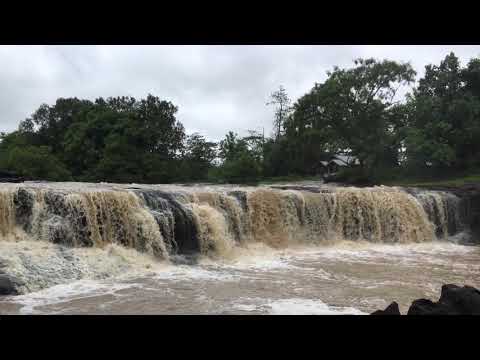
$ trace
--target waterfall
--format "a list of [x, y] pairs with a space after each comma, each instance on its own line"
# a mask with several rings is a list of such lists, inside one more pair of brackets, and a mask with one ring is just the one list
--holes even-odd
[[269, 188], [225, 190], [184, 189], [172, 191], [160, 190], [156, 188], [127, 189], [122, 187], [59, 189], [43, 188], [34, 184], [0, 189], [0, 234], [3, 240], [12, 235], [25, 233], [33, 239], [75, 247], [102, 247], [108, 244], [118, 244], [165, 259], [171, 254], [224, 252], [233, 247], [251, 242], [262, 242], [274, 247], [284, 247], [294, 243], [317, 243], [341, 240], [399, 243], [424, 242], [448, 237], [462, 230], [459, 198], [449, 193], [428, 191], [411, 194], [398, 188], [381, 187], [367, 188], [329, 188], [316, 192], [296, 190], [278, 190]]
[[14, 197], [14, 193], [10, 188], [4, 191], [0, 191], [0, 236], [5, 237], [13, 232], [15, 224], [15, 216]]
[[[443, 192], [406, 190], [388, 187], [356, 188], [330, 188], [283, 190], [268, 188], [212, 188], [148, 185], [136, 186], [101, 184], [48, 184], [27, 183], [0, 186], [0, 265], [9, 261], [15, 275], [31, 279], [30, 288], [34, 288], [41, 268], [37, 263], [41, 257], [32, 257], [23, 253], [15, 260], [5, 260], [8, 246], [17, 249], [12, 243], [27, 241], [48, 245], [46, 253], [54, 251], [51, 245], [60, 247], [46, 261], [58, 261], [51, 269], [77, 265], [69, 249], [110, 249], [118, 246], [166, 261], [179, 255], [201, 255], [213, 258], [228, 257], [235, 248], [247, 246], [252, 243], [262, 243], [275, 249], [296, 245], [329, 244], [344, 240], [380, 243], [412, 243], [445, 240], [465, 229], [461, 217], [461, 201], [455, 195]], [[88, 273], [83, 265], [74, 272], [69, 272], [68, 279]], [[42, 265], [45, 270], [51, 265]]]

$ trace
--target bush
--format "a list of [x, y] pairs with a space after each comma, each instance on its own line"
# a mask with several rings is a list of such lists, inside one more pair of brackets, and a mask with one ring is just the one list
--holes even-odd
[[232, 183], [256, 183], [260, 179], [262, 171], [261, 170], [261, 166], [256, 159], [248, 154], [241, 154], [238, 158], [226, 160], [220, 168], [219, 174], [220, 178], [227, 182]]
[[37, 180], [60, 181], [68, 181], [72, 180], [71, 174], [61, 161], [58, 160], [51, 152], [50, 148], [45, 146], [27, 146], [23, 147], [13, 147], [7, 152], [3, 154], [4, 157], [2, 162], [4, 167], [28, 179]]

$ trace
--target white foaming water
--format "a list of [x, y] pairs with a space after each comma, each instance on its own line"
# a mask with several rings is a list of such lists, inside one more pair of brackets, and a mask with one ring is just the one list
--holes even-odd
[[[81, 280], [72, 283], [57, 285], [40, 291], [18, 296], [11, 300], [17, 304], [23, 305], [19, 311], [22, 314], [35, 314], [52, 313], [51, 311], [46, 312], [41, 310], [37, 310], [38, 307], [48, 306], [60, 304], [77, 300], [82, 300], [99, 296], [109, 295], [119, 296], [115, 293], [118, 291], [138, 286], [138, 284], [132, 283], [112, 283], [90, 280]], [[62, 310], [52, 312], [61, 314]]]
[[158, 271], [165, 267], [166, 263], [146, 254], [118, 245], [111, 244], [101, 248], [69, 248], [46, 242], [29, 240], [16, 242], [6, 241], [1, 242], [1, 259], [4, 266], [8, 267], [9, 273], [22, 281], [22, 285], [18, 288], [24, 293], [41, 290], [49, 287], [82, 279], [102, 279], [112, 277], [120, 277], [126, 274], [133, 276], [144, 274], [153, 271]]
[[204, 281], [236, 281], [237, 279], [232, 275], [215, 269], [211, 270], [200, 267], [179, 265], [181, 266], [172, 266], [167, 269], [162, 270], [155, 273], [154, 278], [158, 280], [181, 281], [195, 281], [199, 280]]
[[[330, 246], [305, 247], [301, 249], [296, 249], [292, 254], [297, 258], [319, 257], [333, 259], [343, 259], [351, 261], [364, 261], [368, 262], [378, 258], [398, 258], [407, 261], [414, 259], [419, 260], [425, 260], [440, 261], [438, 255], [463, 255], [478, 251], [476, 246], [464, 246], [444, 241], [438, 241], [426, 243], [410, 244], [374, 244], [366, 242], [359, 242], [343, 241]], [[287, 252], [284, 256], [288, 256]]]
[[[245, 312], [251, 312], [275, 315], [365, 315], [367, 314], [353, 307], [342, 307], [330, 306], [319, 300], [300, 298], [291, 298], [265, 301], [265, 299], [241, 299], [232, 306], [236, 309]], [[256, 302], [256, 304], [250, 304], [242, 303], [242, 301], [251, 302]]]
[[344, 307], [346, 308], [329, 306], [319, 300], [303, 299], [293, 298], [295, 299], [285, 299], [273, 301], [268, 304], [271, 309], [269, 314], [276, 315], [366, 315], [366, 313], [351, 307]]
[[[480, 253], [478, 247], [441, 243], [399, 245], [363, 244], [346, 242], [337, 247], [330, 246], [300, 247], [289, 249], [247, 248], [245, 258], [241, 255], [228, 261], [214, 261], [206, 256], [197, 265], [174, 265], [147, 258], [132, 249], [113, 248], [110, 255], [104, 249], [99, 257], [99, 249], [81, 249], [89, 254], [90, 263], [100, 263], [112, 270], [112, 258], [123, 263], [119, 254], [126, 258], [130, 266], [103, 280], [86, 279], [58, 285], [39, 291], [11, 298], [4, 302], [21, 306], [20, 313], [114, 313], [203, 313], [278, 314], [359, 315], [383, 308], [392, 301], [398, 301], [402, 311], [406, 312], [406, 306], [415, 298], [426, 297], [436, 301], [441, 284], [449, 281], [477, 286], [480, 278]], [[102, 262], [101, 257], [106, 257], [107, 261]], [[424, 261], [430, 257], [435, 261]], [[3, 307], [0, 299], [0, 313]]]

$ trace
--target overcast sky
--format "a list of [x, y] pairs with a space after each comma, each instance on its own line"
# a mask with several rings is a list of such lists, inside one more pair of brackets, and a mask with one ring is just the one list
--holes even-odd
[[273, 109], [265, 105], [271, 92], [283, 85], [292, 99], [296, 99], [311, 89], [315, 82], [325, 81], [327, 71], [334, 66], [350, 67], [354, 58], [371, 57], [410, 62], [418, 73], [417, 79], [423, 74], [424, 66], [430, 63], [438, 64], [450, 51], [454, 51], [464, 65], [471, 57], [480, 57], [480, 46], [262, 46], [0, 46], [0, 131], [11, 131], [17, 128], [19, 122], [30, 115], [43, 103], [53, 104], [58, 97], [75, 97], [93, 100], [97, 97], [129, 95], [139, 99], [150, 93], [172, 102], [180, 108], [177, 117], [184, 125], [188, 133], [199, 132], [211, 139], [219, 140], [229, 129], [245, 135], [246, 129], [258, 129], [265, 127], [266, 134], [270, 134]]

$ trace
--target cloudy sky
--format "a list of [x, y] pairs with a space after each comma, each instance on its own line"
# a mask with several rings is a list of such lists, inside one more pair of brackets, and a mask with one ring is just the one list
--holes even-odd
[[247, 129], [258, 129], [265, 127], [266, 134], [270, 133], [273, 110], [265, 105], [271, 92], [283, 84], [292, 99], [296, 99], [311, 89], [315, 82], [322, 82], [326, 77], [326, 71], [335, 66], [350, 67], [354, 58], [365, 57], [386, 58], [401, 61], [409, 61], [418, 72], [417, 78], [423, 74], [424, 66], [430, 63], [438, 64], [448, 52], [454, 51], [464, 65], [472, 57], [480, 57], [480, 46], [262, 46], [0, 46], [0, 131], [11, 131], [17, 128], [19, 122], [30, 115], [43, 103], [52, 104], [60, 97], [94, 98], [127, 95], [141, 98], [150, 93], [172, 102], [179, 107], [178, 118], [184, 125], [188, 133], [199, 132], [211, 139], [219, 140], [229, 129], [245, 135]]

